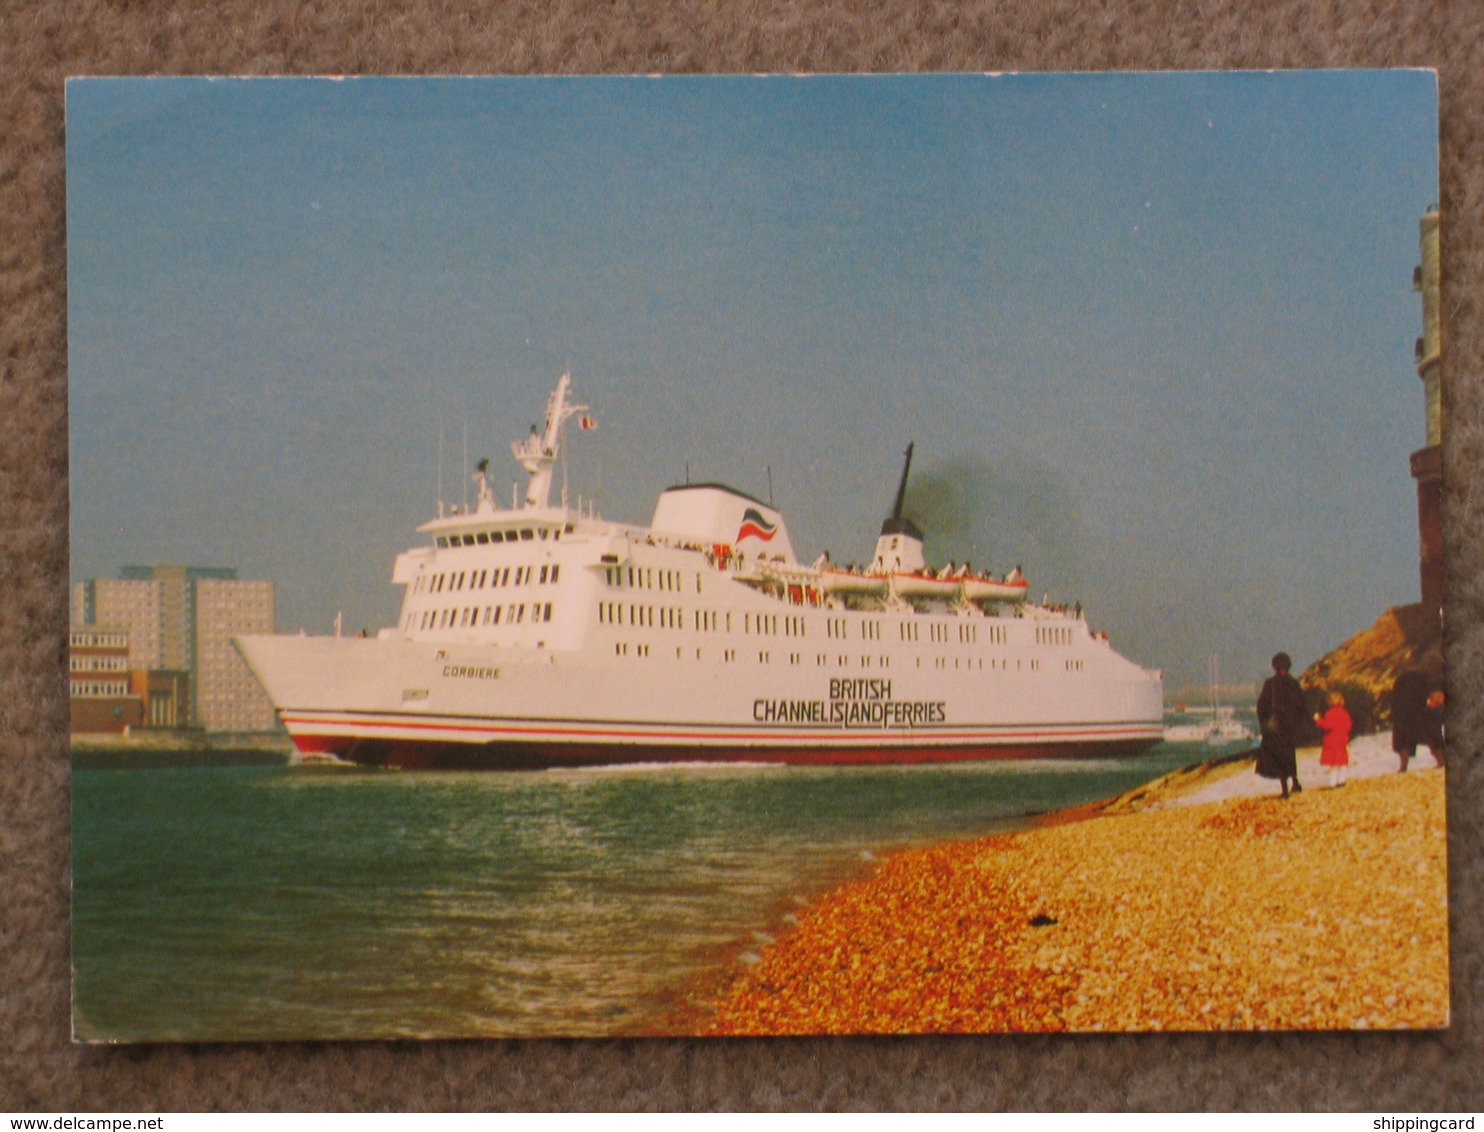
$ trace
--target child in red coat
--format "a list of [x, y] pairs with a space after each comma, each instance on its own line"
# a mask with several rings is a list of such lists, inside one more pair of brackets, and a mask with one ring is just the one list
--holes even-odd
[[1328, 699], [1329, 707], [1323, 715], [1315, 715], [1314, 720], [1323, 733], [1320, 764], [1329, 768], [1329, 786], [1334, 787], [1344, 784], [1349, 763], [1348, 744], [1353, 728], [1352, 718], [1344, 706], [1343, 696], [1338, 692], [1330, 692]]

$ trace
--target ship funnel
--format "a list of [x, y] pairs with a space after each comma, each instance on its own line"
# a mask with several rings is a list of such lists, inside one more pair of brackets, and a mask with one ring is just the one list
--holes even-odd
[[921, 570], [925, 565], [923, 550], [923, 534], [912, 520], [903, 516], [905, 496], [915, 444], [910, 442], [905, 452], [904, 465], [891, 514], [882, 525], [872, 565], [873, 572], [884, 573]]
[[891, 514], [881, 527], [881, 535], [896, 534], [906, 534], [920, 542], [923, 538], [923, 534], [913, 521], [903, 517], [904, 501], [915, 443], [909, 443], [905, 453], [903, 470]]

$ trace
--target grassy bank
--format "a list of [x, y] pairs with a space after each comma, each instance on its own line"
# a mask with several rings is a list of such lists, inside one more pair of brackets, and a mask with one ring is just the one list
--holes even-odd
[[1448, 997], [1444, 775], [1428, 771], [1363, 779], [1336, 790], [1310, 789], [1286, 802], [1267, 796], [1125, 813], [904, 853], [882, 864], [872, 877], [828, 895], [691, 1021], [693, 1028], [714, 1034], [755, 1034], [1434, 1027], [1447, 1025]]

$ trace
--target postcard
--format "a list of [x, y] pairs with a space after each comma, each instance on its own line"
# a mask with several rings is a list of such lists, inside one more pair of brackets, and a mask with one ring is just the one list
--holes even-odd
[[1270, 73], [442, 78], [76, 78], [67, 89], [74, 1037], [85, 1042], [655, 1035], [1435, 1028], [1449, 1024], [1440, 502], [1444, 356], [1438, 297], [1437, 89], [1431, 71]]

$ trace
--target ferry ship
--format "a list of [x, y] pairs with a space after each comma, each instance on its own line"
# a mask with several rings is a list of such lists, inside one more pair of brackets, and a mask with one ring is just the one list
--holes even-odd
[[266, 691], [301, 756], [395, 767], [540, 768], [650, 762], [895, 763], [1133, 755], [1159, 742], [1162, 732], [1162, 676], [1118, 654], [1075, 608], [1032, 602], [1018, 567], [1000, 578], [962, 566], [928, 567], [920, 529], [903, 512], [912, 449], [868, 567], [797, 561], [782, 514], [768, 503], [720, 483], [686, 483], [663, 491], [647, 528], [604, 521], [589, 508], [550, 503], [553, 475], [568, 422], [594, 423], [570, 397], [570, 375], [563, 375], [549, 399], [544, 427], [511, 447], [529, 477], [523, 501], [497, 505], [482, 460], [476, 473], [477, 505], [443, 514], [417, 528], [426, 541], [396, 557], [391, 581], [405, 589], [398, 623], [372, 637], [268, 635], [238, 637], [235, 645]]

